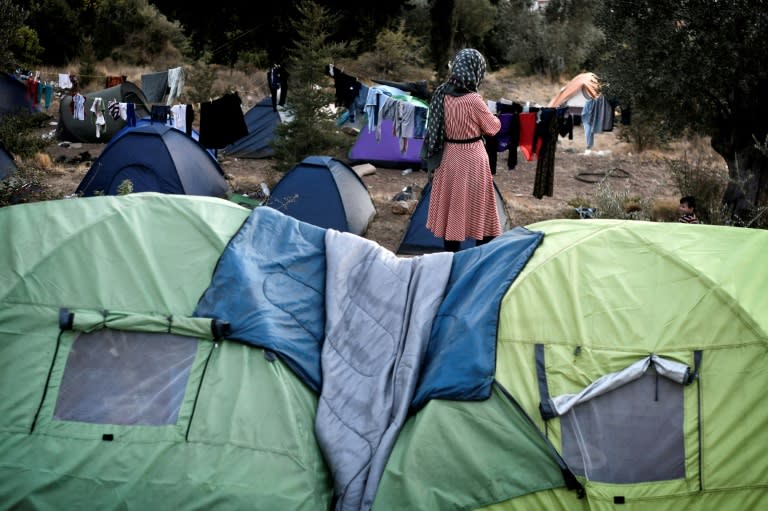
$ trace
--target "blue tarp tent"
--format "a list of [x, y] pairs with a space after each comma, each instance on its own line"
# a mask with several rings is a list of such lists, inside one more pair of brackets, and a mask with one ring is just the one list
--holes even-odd
[[126, 180], [130, 180], [133, 192], [150, 192], [225, 197], [229, 186], [218, 163], [204, 147], [183, 132], [164, 124], [155, 123], [133, 128], [125, 132], [107, 145], [78, 186], [76, 192], [84, 196], [101, 195], [116, 195], [121, 184]]
[[33, 106], [28, 96], [25, 84], [13, 76], [6, 73], [0, 72], [0, 115], [5, 114], [28, 114], [33, 111]]
[[340, 160], [326, 156], [309, 156], [284, 175], [272, 191], [265, 205], [297, 219], [317, 226], [360, 235], [364, 234], [376, 213], [370, 194], [365, 184], [353, 169]]
[[241, 158], [266, 158], [275, 155], [271, 144], [276, 134], [276, 130], [281, 121], [280, 114], [273, 110], [271, 97], [269, 96], [263, 99], [243, 115], [248, 129], [248, 134], [220, 151], [223, 155]]
[[[396, 253], [400, 255], [417, 255], [435, 252], [439, 252], [444, 250], [443, 240], [435, 236], [426, 227], [431, 189], [431, 181], [424, 188], [420, 199], [410, 218], [399, 247]], [[505, 231], [511, 228], [508, 214], [505, 202], [498, 187], [494, 181], [494, 188], [496, 192], [496, 204], [502, 230]], [[475, 246], [475, 240], [467, 239], [461, 245], [461, 250]]]

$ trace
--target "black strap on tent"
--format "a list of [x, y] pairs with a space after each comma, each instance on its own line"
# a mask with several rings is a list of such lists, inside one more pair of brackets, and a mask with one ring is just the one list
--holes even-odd
[[218, 347], [218, 343], [212, 343], [201, 374], [196, 391], [185, 434], [185, 441], [189, 442], [189, 434], [192, 422], [195, 415], [197, 405], [202, 386], [205, 380], [206, 372], [215, 349]]
[[46, 399], [54, 365], [56, 361], [61, 341], [63, 331], [67, 330], [71, 330], [74, 317], [74, 314], [65, 308], [61, 308], [59, 312], [59, 317], [60, 327], [62, 324], [62, 319], [67, 328], [61, 327], [59, 334], [57, 337], [55, 348], [50, 363], [48, 372], [40, 401], [32, 422], [30, 426], [30, 434], [34, 432], [39, 415]]
[[219, 339], [228, 337], [231, 333], [231, 324], [226, 321], [215, 319], [211, 321], [211, 331], [215, 339]]
[[544, 353], [544, 344], [535, 344], [535, 358], [538, 384], [540, 395], [540, 403], [539, 407], [542, 418], [546, 421], [557, 416], [557, 414], [551, 404], [546, 375]]
[[[702, 454], [703, 450], [702, 439], [702, 401], [701, 384], [697, 383], [697, 404], [698, 440], [698, 475], [699, 491], [703, 491], [703, 467]], [[689, 384], [699, 380], [699, 373], [703, 352], [697, 349], [694, 353], [694, 371], [689, 377], [686, 383]]]
[[697, 378], [698, 380], [699, 373], [702, 357], [702, 350], [694, 350], [694, 370], [688, 374], [685, 384], [688, 385], [692, 384]]
[[60, 330], [72, 330], [74, 321], [74, 313], [70, 312], [68, 308], [60, 308], [59, 315], [59, 326]]

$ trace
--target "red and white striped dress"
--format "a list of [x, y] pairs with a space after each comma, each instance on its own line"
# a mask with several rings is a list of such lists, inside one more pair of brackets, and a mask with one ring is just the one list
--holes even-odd
[[[434, 173], [427, 222], [427, 228], [437, 237], [453, 241], [462, 241], [468, 238], [479, 240], [487, 236], [497, 236], [501, 234], [501, 230], [488, 156], [483, 141], [479, 140], [471, 143], [459, 143], [445, 142], [441, 162]], [[500, 121], [489, 109], [479, 93], [469, 93], [459, 97], [446, 95], [444, 103], [445, 138], [453, 140], [465, 140], [484, 135], [493, 136], [500, 130]]]

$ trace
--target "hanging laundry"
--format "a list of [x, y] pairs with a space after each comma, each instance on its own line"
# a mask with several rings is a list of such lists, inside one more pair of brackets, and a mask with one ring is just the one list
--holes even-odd
[[73, 87], [73, 83], [70, 78], [70, 74], [60, 73], [58, 75], [59, 87], [63, 89], [70, 89]]
[[277, 112], [277, 105], [284, 106], [287, 99], [289, 73], [281, 64], [276, 64], [267, 71], [267, 81], [271, 96], [273, 111]]
[[168, 71], [167, 71], [144, 74], [141, 77], [142, 89], [148, 102], [151, 103], [161, 103], [168, 90]]
[[335, 106], [339, 107], [343, 107], [350, 111], [350, 121], [355, 122], [353, 104], [356, 100], [359, 94], [361, 85], [359, 81], [353, 76], [346, 74], [340, 69], [334, 66], [329, 66], [327, 74], [333, 78], [335, 86]]
[[71, 106], [72, 112], [73, 117], [78, 120], [85, 121], [85, 107], [86, 97], [79, 93], [75, 93], [72, 98]]
[[163, 124], [167, 123], [171, 113], [170, 107], [166, 105], [152, 105], [151, 109], [150, 118], [151, 122], [158, 122]]
[[102, 97], [95, 97], [90, 110], [92, 114], [92, 119], [96, 127], [96, 138], [100, 138], [102, 132], [106, 132], [106, 120], [104, 115], [105, 109], [103, 103]]
[[538, 145], [537, 157], [538, 158], [533, 192], [533, 196], [539, 199], [546, 195], [551, 197], [553, 194], [555, 153], [558, 133], [557, 130], [557, 116], [554, 108], [544, 108], [539, 112], [540, 116], [536, 129], [534, 140], [534, 146]]
[[168, 69], [168, 88], [169, 86], [168, 97], [166, 103], [167, 106], [173, 105], [174, 101], [182, 95], [185, 82], [185, 73], [182, 67], [177, 67], [175, 68]]
[[171, 115], [172, 125], [177, 129], [181, 131], [187, 132], [187, 105], [174, 105], [170, 107], [171, 111]]
[[200, 106], [200, 115], [199, 142], [207, 148], [220, 149], [238, 140], [248, 134], [248, 129], [241, 106], [242, 102], [237, 92], [231, 92], [210, 102], [203, 102]]
[[120, 119], [120, 107], [119, 103], [114, 98], [107, 103], [107, 109], [111, 117], [115, 120]]
[[107, 76], [105, 80], [105, 88], [110, 88], [119, 85], [123, 83], [127, 80], [127, 76]]
[[43, 87], [44, 105], [45, 109], [47, 110], [52, 102], [52, 98], [54, 90], [53, 86], [49, 83], [45, 83]]

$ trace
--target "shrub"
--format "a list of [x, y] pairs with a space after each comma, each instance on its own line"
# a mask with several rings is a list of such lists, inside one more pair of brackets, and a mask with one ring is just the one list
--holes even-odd
[[722, 202], [723, 195], [728, 182], [728, 174], [725, 168], [718, 169], [710, 164], [702, 163], [702, 159], [689, 160], [687, 154], [680, 160], [667, 160], [667, 165], [676, 187], [681, 196], [692, 196], [696, 198], [696, 212], [702, 223], [723, 225], [730, 223]]
[[12, 154], [24, 158], [30, 158], [43, 149], [50, 143], [50, 141], [36, 135], [34, 130], [42, 126], [44, 122], [50, 120], [50, 115], [43, 113], [37, 113], [32, 115], [25, 114], [19, 115], [8, 115], [0, 116], [0, 139], [3, 143], [6, 149]]
[[43, 179], [43, 172], [39, 169], [32, 165], [22, 164], [17, 167], [17, 171], [11, 175], [0, 181], [0, 207], [24, 203], [30, 203], [54, 199], [50, 195]]
[[603, 179], [598, 185], [594, 200], [596, 209], [595, 217], [600, 218], [606, 218], [636, 220], [645, 220], [650, 221], [652, 217], [653, 204], [653, 200], [632, 195], [628, 185], [622, 190], [618, 191], [613, 189], [610, 183], [607, 179]]

